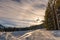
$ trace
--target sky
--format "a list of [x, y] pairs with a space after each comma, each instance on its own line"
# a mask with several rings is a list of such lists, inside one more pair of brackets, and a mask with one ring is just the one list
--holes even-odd
[[[6, 27], [28, 27], [32, 25], [37, 25], [43, 23], [40, 21], [44, 20], [45, 11], [47, 6], [48, 0], [0, 0], [0, 24], [4, 25]], [[38, 21], [37, 22], [37, 20], [38, 20]]]

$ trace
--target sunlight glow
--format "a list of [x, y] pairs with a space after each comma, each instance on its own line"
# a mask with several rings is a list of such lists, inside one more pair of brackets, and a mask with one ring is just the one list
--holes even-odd
[[[17, 27], [15, 26], [20, 27], [27, 27], [27, 26], [41, 24], [42, 22], [40, 21], [44, 20], [45, 10], [47, 2], [46, 0], [21, 0], [21, 2], [14, 1], [10, 0], [2, 0], [0, 3], [0, 24], [7, 26], [10, 26]], [[33, 3], [33, 1], [34, 1], [34, 2]]]

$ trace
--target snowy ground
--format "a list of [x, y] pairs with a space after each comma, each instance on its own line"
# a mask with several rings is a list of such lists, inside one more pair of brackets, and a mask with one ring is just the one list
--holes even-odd
[[56, 31], [52, 31], [53, 36], [57, 39], [55, 40], [60, 40], [60, 30], [54, 30]]
[[21, 31], [9, 32], [0, 32], [0, 40], [60, 40], [60, 31], [58, 30], [59, 31], [54, 30], [56, 31], [49, 31], [42, 29], [37, 29], [39, 30], [29, 31]]

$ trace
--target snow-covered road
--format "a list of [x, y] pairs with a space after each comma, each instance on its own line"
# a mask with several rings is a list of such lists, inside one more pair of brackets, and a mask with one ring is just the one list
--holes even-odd
[[48, 31], [43, 29], [37, 29], [39, 30], [29, 31], [22, 31], [10, 32], [0, 32], [0, 40], [60, 40], [60, 36], [57, 35], [60, 35], [60, 32], [59, 34], [60, 31]]

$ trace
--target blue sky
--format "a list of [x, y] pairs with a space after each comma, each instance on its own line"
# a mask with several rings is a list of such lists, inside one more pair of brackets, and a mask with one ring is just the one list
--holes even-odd
[[[30, 27], [28, 26], [35, 25], [43, 23], [40, 21], [44, 20], [45, 11], [47, 6], [48, 0], [0, 0], [0, 24], [1, 24], [7, 27], [11, 26], [12, 27]], [[39, 22], [36, 21], [37, 18], [39, 18]]]

